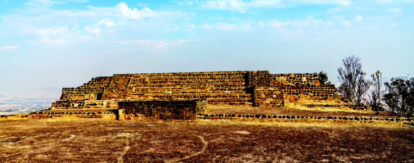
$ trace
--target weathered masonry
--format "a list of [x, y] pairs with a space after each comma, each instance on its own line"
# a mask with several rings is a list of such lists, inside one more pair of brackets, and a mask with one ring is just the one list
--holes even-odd
[[303, 95], [316, 99], [325, 99], [333, 96], [336, 91], [334, 85], [321, 85], [318, 78], [317, 73], [291, 74], [270, 74], [269, 71], [221, 71], [217, 72], [191, 72], [169, 73], [151, 73], [129, 74], [116, 74], [110, 77], [97, 77], [79, 87], [73, 88], [63, 88], [60, 100], [52, 104], [52, 110], [57, 109], [92, 109], [96, 108], [105, 109], [118, 109], [124, 107], [120, 102], [131, 101], [190, 101], [204, 99], [210, 105], [230, 105], [263, 106], [272, 107], [283, 106], [285, 102], [293, 102], [299, 99]]
[[196, 117], [196, 113], [200, 113], [204, 111], [207, 107], [207, 102], [204, 100], [193, 100], [189, 101], [127, 101], [119, 102], [119, 108], [125, 109], [125, 114], [130, 115], [134, 115], [141, 114], [147, 117], [155, 117], [161, 119], [191, 119]]

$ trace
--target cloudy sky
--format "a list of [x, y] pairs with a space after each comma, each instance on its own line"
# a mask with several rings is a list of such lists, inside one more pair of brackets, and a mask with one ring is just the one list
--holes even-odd
[[370, 74], [379, 69], [388, 78], [399, 76], [414, 76], [414, 0], [201, 0], [189, 1], [181, 0], [159, 1], [145, 0], [109, 1], [87, 0], [0, 0], [0, 95], [12, 96], [25, 95], [35, 92], [55, 90], [64, 87], [74, 87], [79, 86], [96, 76], [110, 76], [115, 73], [178, 72], [201, 71], [248, 70], [268, 70], [272, 73], [309, 73], [323, 71], [327, 72], [331, 81], [337, 83], [337, 69], [345, 56], [354, 55], [360, 57], [365, 71]]

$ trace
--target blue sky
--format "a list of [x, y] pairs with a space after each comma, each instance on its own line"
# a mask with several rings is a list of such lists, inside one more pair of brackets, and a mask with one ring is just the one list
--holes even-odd
[[31, 0], [27, 1], [7, 0], [0, 0], [0, 95], [16, 96], [46, 94], [49, 90], [79, 86], [97, 76], [110, 76], [115, 73], [179, 72], [200, 71], [248, 70], [268, 70], [274, 73], [310, 73], [322, 71], [327, 72], [331, 81], [337, 84], [337, 70], [345, 56], [354, 55], [360, 57], [365, 71], [370, 74], [380, 69], [387, 78], [414, 74], [414, 0], [252, 0], [140, 1], [48, 0]]

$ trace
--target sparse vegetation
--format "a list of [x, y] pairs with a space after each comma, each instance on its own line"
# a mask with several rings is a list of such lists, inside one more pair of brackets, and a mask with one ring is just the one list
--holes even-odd
[[[412, 128], [393, 126], [375, 126], [368, 124], [362, 124], [357, 126], [336, 124], [324, 125], [288, 123], [251, 123], [247, 122], [242, 124], [231, 121], [211, 121], [192, 123], [185, 122], [175, 123], [140, 123], [84, 120], [74, 121], [49, 122], [41, 120], [29, 120], [27, 121], [2, 121], [0, 128], [0, 162], [44, 162], [48, 161], [55, 162], [116, 162], [120, 160], [124, 162], [158, 162], [180, 160], [180, 162], [305, 162], [389, 162], [393, 161], [402, 162], [409, 162], [414, 160], [413, 139], [414, 132]], [[29, 148], [5, 148], [4, 145], [15, 147], [26, 146]], [[69, 135], [76, 135], [76, 137], [68, 141], [61, 141], [72, 137]]]
[[365, 78], [366, 73], [362, 70], [362, 64], [359, 57], [351, 56], [344, 58], [343, 61], [343, 67], [340, 67], [338, 70], [339, 75], [338, 78], [340, 82], [340, 86], [338, 88], [338, 92], [345, 98], [349, 101], [358, 104], [363, 104], [365, 99], [364, 97], [368, 90], [370, 86], [370, 82], [366, 79]]
[[385, 85], [387, 89], [387, 93], [385, 94], [383, 98], [385, 102], [388, 106], [392, 114], [398, 113], [399, 114], [403, 114], [409, 116], [413, 116], [414, 100], [414, 78], [408, 79], [404, 77], [398, 77], [396, 78], [391, 78], [390, 82], [385, 82]]
[[321, 84], [330, 84], [330, 82], [328, 82], [328, 77], [327, 73], [323, 72], [322, 70], [318, 75], [319, 80]]
[[[378, 70], [373, 74], [371, 74], [372, 82], [364, 78], [366, 74], [362, 69], [362, 65], [359, 58], [354, 56], [350, 56], [343, 59], [343, 66], [338, 69], [340, 85], [337, 89], [341, 96], [348, 101], [360, 105], [369, 105], [373, 111], [387, 111], [394, 115], [394, 114], [405, 115], [409, 117], [414, 115], [414, 78], [408, 79], [408, 77], [401, 77], [393, 78], [389, 81], [385, 80], [382, 75], [382, 72]], [[324, 76], [322, 71], [319, 75], [322, 82]], [[370, 90], [369, 96], [365, 94]], [[386, 89], [383, 89], [384, 84]], [[370, 91], [371, 85], [373, 87]]]
[[382, 72], [378, 70], [373, 74], [371, 74], [373, 90], [371, 92], [370, 96], [370, 100], [368, 104], [371, 106], [373, 111], [384, 111], [384, 106], [382, 98], [383, 98], [385, 91], [386, 90], [383, 90], [384, 83], [384, 79], [382, 76]]

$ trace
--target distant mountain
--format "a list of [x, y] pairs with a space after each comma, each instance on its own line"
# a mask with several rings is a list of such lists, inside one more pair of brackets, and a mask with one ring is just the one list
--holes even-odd
[[12, 97], [4, 96], [5, 95], [0, 95], [0, 102], [2, 102], [13, 99]]
[[[6, 96], [2, 98], [1, 96], [0, 99], [38, 99], [55, 98], [59, 98], [61, 93], [61, 89], [51, 87], [49, 88], [43, 88], [30, 90], [24, 91], [20, 91], [6, 92]], [[3, 92], [2, 94], [4, 94]]]
[[4, 100], [9, 99], [7, 96], [1, 95], [0, 96], [0, 100]]

